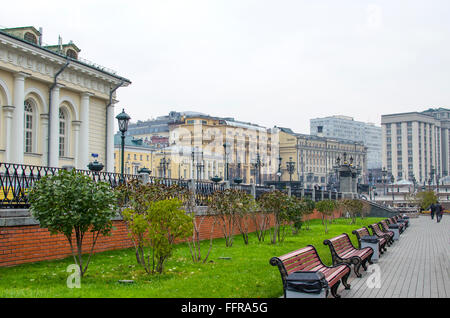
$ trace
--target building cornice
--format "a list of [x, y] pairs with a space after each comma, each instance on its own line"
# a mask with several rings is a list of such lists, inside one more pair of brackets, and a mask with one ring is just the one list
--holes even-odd
[[73, 85], [67, 85], [69, 89], [84, 91], [91, 91], [105, 95], [109, 95], [111, 87], [123, 81], [125, 87], [132, 83], [130, 80], [107, 72], [82, 62], [78, 60], [69, 58], [40, 46], [25, 41], [0, 31], [0, 68], [8, 70], [8, 64], [23, 70], [23, 72], [30, 73], [32, 77], [39, 77], [51, 84], [54, 75], [69, 59], [70, 63], [66, 70], [60, 75], [59, 79]]

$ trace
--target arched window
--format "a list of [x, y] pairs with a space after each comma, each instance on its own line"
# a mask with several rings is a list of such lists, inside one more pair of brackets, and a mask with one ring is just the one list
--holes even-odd
[[27, 32], [24, 35], [24, 40], [32, 43], [37, 44], [37, 40], [36, 36], [33, 33]]
[[69, 49], [66, 51], [66, 55], [71, 58], [76, 59], [77, 59], [77, 55], [76, 51], [72, 50], [73, 49]]
[[34, 127], [33, 122], [33, 116], [34, 118], [32, 102], [30, 100], [26, 100], [24, 103], [24, 152], [29, 153], [33, 152], [33, 131]]
[[62, 157], [66, 156], [67, 149], [66, 145], [67, 139], [67, 135], [66, 130], [67, 132], [67, 120], [65, 112], [61, 109], [59, 111], [59, 156]]

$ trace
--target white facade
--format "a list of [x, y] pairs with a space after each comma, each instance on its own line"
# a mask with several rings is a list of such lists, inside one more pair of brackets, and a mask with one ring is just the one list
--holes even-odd
[[[37, 38], [40, 34], [32, 27], [21, 28], [0, 30], [0, 162], [19, 163], [52, 167], [73, 166], [79, 169], [86, 169], [93, 153], [97, 153], [99, 162], [104, 163], [106, 171], [114, 171], [114, 110], [115, 94], [111, 94], [112, 88], [120, 84], [127, 87], [131, 82], [121, 77], [80, 61], [76, 58], [68, 58], [63, 51], [57, 52], [26, 40], [20, 35], [26, 33], [34, 33]], [[72, 43], [68, 46], [75, 47]]]
[[311, 119], [310, 122], [310, 134], [313, 135], [331, 138], [338, 138], [358, 142], [362, 142], [367, 148], [367, 168], [372, 169], [381, 168], [382, 164], [381, 151], [382, 151], [381, 128], [371, 123], [367, 123], [356, 121], [351, 117], [347, 116], [340, 116], [333, 116]]
[[[431, 178], [432, 185], [436, 183], [436, 179], [448, 175], [450, 170], [449, 159], [450, 109], [442, 109], [436, 113], [430, 112], [417, 112], [383, 115], [382, 117], [383, 151], [383, 165], [397, 180], [402, 179], [410, 180], [414, 177], [416, 181], [423, 184], [428, 184]], [[437, 113], [447, 116], [440, 118], [435, 117]]]

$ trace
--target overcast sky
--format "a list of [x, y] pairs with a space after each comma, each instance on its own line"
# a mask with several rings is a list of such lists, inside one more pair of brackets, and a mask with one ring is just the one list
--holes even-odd
[[170, 111], [199, 111], [215, 116], [225, 116], [270, 127], [276, 126], [289, 127], [300, 133], [309, 133], [309, 119], [339, 114], [353, 117], [357, 120], [379, 124], [381, 114], [424, 110], [430, 107], [449, 107], [450, 91], [450, 0], [414, 0], [379, 1], [331, 0], [191, 0], [97, 1], [10, 1], [0, 11], [0, 25], [5, 27], [32, 26], [43, 28], [43, 42], [56, 45], [60, 34], [66, 44], [70, 39], [82, 50], [79, 56], [113, 69], [133, 82], [129, 87], [118, 89], [117, 114], [123, 108], [135, 120], [143, 120], [166, 114]]

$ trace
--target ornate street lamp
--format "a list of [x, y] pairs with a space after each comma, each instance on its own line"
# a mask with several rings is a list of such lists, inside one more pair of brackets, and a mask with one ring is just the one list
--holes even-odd
[[[258, 153], [256, 158], [255, 163], [252, 163], [253, 166], [255, 171], [255, 183], [260, 184], [261, 184], [261, 173], [260, 169], [263, 164], [261, 161], [259, 153]], [[257, 174], [259, 174], [259, 183], [257, 183]]]
[[391, 174], [391, 178], [390, 178], [392, 186], [392, 191], [391, 189], [392, 194], [392, 198], [393, 202], [392, 203], [394, 207], [394, 199], [395, 201], [394, 194], [394, 183], [395, 179], [394, 175]]
[[295, 162], [292, 161], [292, 157], [288, 158], [290, 159], [286, 164], [287, 170], [290, 176], [290, 182], [292, 182], [292, 174], [294, 173], [295, 169]]
[[278, 170], [277, 174], [279, 183], [281, 180], [282, 173], [281, 170], [281, 165], [282, 159], [280, 155], [278, 159], [279, 161]]
[[227, 159], [228, 155], [227, 150], [227, 145], [226, 141], [223, 145], [224, 149], [224, 163], [225, 161], [224, 170], [224, 175], [226, 182], [228, 179], [228, 164]]
[[120, 183], [124, 183], [124, 158], [125, 138], [125, 134], [128, 129], [128, 123], [131, 118], [128, 114], [124, 113], [124, 108], [121, 113], [116, 116], [117, 121], [118, 119], [119, 130], [121, 133], [121, 170]]
[[382, 172], [382, 178], [384, 186], [384, 195], [386, 195], [386, 182], [387, 172], [388, 172], [384, 166], [381, 172]]

